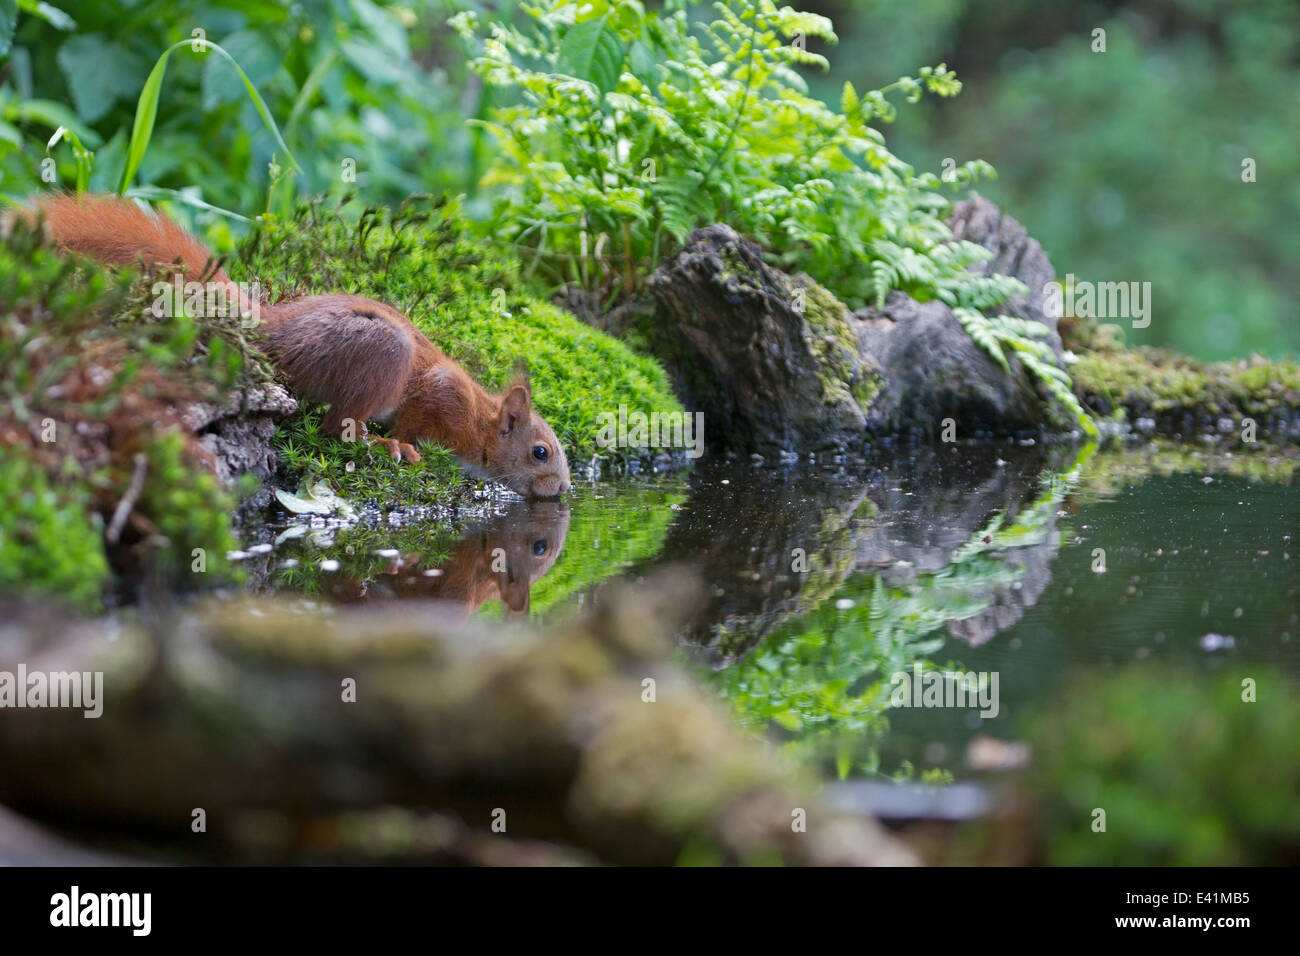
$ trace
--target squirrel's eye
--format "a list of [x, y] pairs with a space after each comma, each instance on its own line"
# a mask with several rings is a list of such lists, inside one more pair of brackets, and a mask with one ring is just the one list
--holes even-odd
[[544, 462], [548, 459], [549, 453], [545, 445], [538, 444], [533, 447], [532, 454], [535, 459], [540, 462]]
[[538, 539], [532, 543], [532, 552], [534, 556], [542, 556], [546, 553], [547, 547], [547, 543], [546, 539]]

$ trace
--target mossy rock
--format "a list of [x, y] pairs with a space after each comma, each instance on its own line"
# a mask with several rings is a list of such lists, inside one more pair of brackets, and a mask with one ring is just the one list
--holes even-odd
[[1161, 432], [1191, 431], [1198, 428], [1214, 427], [1225, 418], [1239, 431], [1245, 418], [1253, 419], [1262, 433], [1283, 437], [1300, 434], [1300, 362], [1293, 360], [1270, 361], [1258, 356], [1234, 362], [1208, 363], [1165, 350], [1147, 348], [1119, 349], [1098, 333], [1090, 337], [1101, 347], [1081, 351], [1071, 370], [1075, 392], [1090, 409], [1103, 416], [1122, 414], [1131, 422], [1150, 417]]

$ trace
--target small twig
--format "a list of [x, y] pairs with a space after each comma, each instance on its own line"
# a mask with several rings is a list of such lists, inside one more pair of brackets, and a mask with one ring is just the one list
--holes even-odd
[[116, 507], [105, 534], [108, 544], [116, 544], [124, 526], [142, 491], [147, 469], [147, 457], [142, 453], [135, 453], [134, 458], [134, 469], [130, 485]]

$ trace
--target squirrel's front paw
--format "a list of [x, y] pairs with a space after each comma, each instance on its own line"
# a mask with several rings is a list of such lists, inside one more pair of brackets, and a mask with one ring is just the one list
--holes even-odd
[[404, 460], [413, 463], [421, 461], [422, 457], [411, 444], [399, 441], [392, 438], [371, 437], [372, 441], [383, 446], [394, 461], [399, 463]]

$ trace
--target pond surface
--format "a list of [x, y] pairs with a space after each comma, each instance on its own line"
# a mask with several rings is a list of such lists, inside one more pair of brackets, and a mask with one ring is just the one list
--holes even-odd
[[[999, 444], [887, 453], [856, 466], [732, 462], [661, 476], [604, 480], [581, 484], [566, 502], [499, 502], [488, 519], [465, 522], [455, 533], [412, 517], [364, 527], [275, 526], [262, 536], [275, 545], [253, 577], [261, 588], [319, 591], [345, 602], [441, 597], [454, 617], [524, 618], [543, 626], [600, 599], [612, 580], [647, 577], [670, 565], [689, 565], [700, 588], [679, 635], [679, 653], [747, 725], [815, 761], [829, 777], [860, 781], [883, 777], [945, 783], [1025, 759], [1015, 746], [1035, 713], [1051, 708], [1077, 674], [1147, 669], [1154, 675], [1276, 672], [1300, 676], [1300, 510], [1296, 450], [1151, 445], [1098, 452]], [[926, 673], [965, 674], [971, 697], [927, 707]]]

